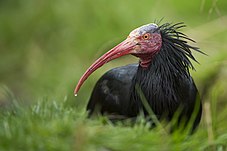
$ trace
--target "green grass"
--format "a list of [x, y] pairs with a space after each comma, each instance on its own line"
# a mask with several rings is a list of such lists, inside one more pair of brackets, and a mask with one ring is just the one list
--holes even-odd
[[146, 123], [144, 118], [141, 116], [133, 126], [126, 126], [126, 124], [120, 122], [114, 125], [104, 117], [99, 117], [95, 119], [87, 119], [84, 108], [79, 108], [76, 106], [72, 106], [69, 98], [65, 97], [61, 100], [59, 100], [48, 98], [39, 99], [33, 103], [29, 104], [16, 98], [8, 88], [1, 86], [5, 93], [3, 94], [11, 101], [6, 104], [2, 104], [0, 114], [0, 150], [7, 151], [22, 150], [37, 151], [50, 150], [69, 151], [73, 150], [78, 151], [109, 151], [128, 151], [135, 150], [142, 151], [171, 150], [175, 151], [180, 150], [212, 150], [224, 151], [227, 150], [227, 122], [225, 119], [227, 115], [227, 111], [223, 110], [216, 115], [217, 105], [216, 96], [213, 96], [212, 102], [205, 102], [203, 106], [204, 111], [202, 120], [197, 130], [193, 135], [189, 135], [187, 131], [176, 131], [172, 133], [169, 133], [169, 124], [163, 123], [152, 129], [150, 129], [149, 123]]
[[[150, 130], [149, 127], [142, 118], [133, 126], [125, 126], [120, 123], [114, 126], [104, 118], [100, 118], [95, 120], [87, 119], [84, 111], [68, 105], [66, 97], [65, 100], [59, 101], [48, 99], [39, 100], [34, 104], [25, 106], [20, 102], [14, 99], [12, 104], [8, 108], [8, 109], [1, 112], [0, 119], [0, 150], [5, 151], [21, 150], [22, 151], [27, 150], [31, 151], [36, 150], [57, 150], [61, 151], [66, 150], [87, 151], [100, 151], [104, 150], [123, 151], [128, 151], [135, 150], [142, 151], [171, 150], [175, 151], [180, 150], [216, 150], [225, 151], [227, 148], [227, 129], [219, 126], [227, 124], [226, 119], [213, 124], [217, 125], [215, 130], [207, 121], [203, 121], [196, 132], [192, 135], [178, 131], [175, 132], [169, 135], [167, 126], [154, 128]], [[226, 117], [227, 112], [219, 114]], [[203, 117], [209, 116], [208, 113], [204, 113]], [[206, 112], [211, 110], [205, 109]]]

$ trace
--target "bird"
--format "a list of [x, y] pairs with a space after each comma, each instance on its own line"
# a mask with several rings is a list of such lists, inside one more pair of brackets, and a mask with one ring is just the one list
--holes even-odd
[[[177, 125], [183, 125], [185, 128], [190, 122], [192, 131], [194, 131], [198, 126], [200, 122], [202, 113], [202, 102], [197, 88], [189, 70], [196, 70], [195, 69], [191, 61], [198, 62], [192, 54], [193, 51], [206, 54], [197, 47], [192, 46], [188, 43], [196, 42], [180, 31], [187, 26], [182, 22], [176, 23], [166, 23], [159, 25], [161, 23], [150, 23], [139, 27], [130, 32], [130, 33], [125, 40], [104, 54], [93, 63], [86, 71], [80, 79], [74, 91], [75, 96], [84, 82], [93, 72], [108, 62], [115, 59], [129, 54], [139, 58], [138, 63], [131, 64], [111, 69], [102, 75], [95, 85], [88, 103], [87, 108], [90, 117], [96, 113], [107, 116], [110, 120], [135, 119], [142, 113], [146, 117], [150, 117], [151, 112], [147, 111], [150, 109], [157, 119], [169, 122], [174, 119], [175, 115], [177, 118]], [[152, 123], [155, 120], [149, 119]]]

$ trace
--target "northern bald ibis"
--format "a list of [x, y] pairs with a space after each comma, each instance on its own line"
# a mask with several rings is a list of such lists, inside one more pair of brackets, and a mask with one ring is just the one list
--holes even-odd
[[179, 111], [178, 124], [183, 122], [187, 124], [191, 118], [192, 120], [192, 129], [195, 129], [198, 125], [201, 119], [202, 107], [200, 98], [195, 84], [189, 72], [189, 68], [194, 69], [190, 59], [196, 61], [192, 54], [192, 50], [202, 53], [199, 49], [188, 44], [189, 41], [194, 43], [194, 41], [178, 30], [186, 25], [183, 23], [178, 23], [174, 24], [166, 23], [159, 26], [153, 23], [144, 25], [132, 31], [125, 40], [110, 50], [94, 62], [87, 70], [78, 82], [74, 92], [76, 96], [84, 81], [97, 69], [108, 62], [119, 57], [130, 54], [139, 58], [139, 63], [133, 64], [115, 68], [108, 71], [99, 79], [94, 88], [87, 106], [90, 115], [97, 111], [102, 114], [109, 116], [110, 120], [119, 119], [135, 118], [142, 112], [145, 116], [149, 116], [149, 115], [141, 97], [144, 96], [149, 106], [158, 119], [164, 119], [169, 121], [173, 118], [176, 111]]

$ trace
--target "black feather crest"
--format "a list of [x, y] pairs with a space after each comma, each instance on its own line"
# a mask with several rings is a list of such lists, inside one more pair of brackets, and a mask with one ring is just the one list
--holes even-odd
[[188, 59], [190, 58], [196, 62], [198, 63], [198, 62], [194, 57], [192, 54], [192, 50], [205, 54], [201, 51], [200, 51], [198, 47], [195, 47], [188, 44], [188, 42], [194, 42], [195, 44], [195, 41], [190, 38], [186, 35], [179, 31], [178, 30], [187, 26], [182, 22], [181, 22], [174, 24], [166, 23], [158, 27], [160, 28], [157, 29], [161, 34], [163, 42], [162, 50], [160, 51], [165, 51], [166, 55], [170, 55], [170, 56], [174, 57], [175, 60], [177, 64], [183, 67], [187, 70], [189, 70], [189, 68], [194, 69], [194, 68], [190, 60]]

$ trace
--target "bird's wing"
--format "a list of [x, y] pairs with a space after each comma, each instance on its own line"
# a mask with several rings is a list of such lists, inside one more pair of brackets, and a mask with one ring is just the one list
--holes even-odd
[[126, 115], [126, 110], [129, 104], [130, 97], [129, 93], [132, 82], [132, 80], [137, 70], [138, 66], [138, 64], [131, 64], [122, 67], [118, 67], [110, 70], [103, 75], [98, 81], [95, 86], [88, 104], [87, 109], [92, 114], [97, 111], [103, 114], [106, 113], [117, 115]]

